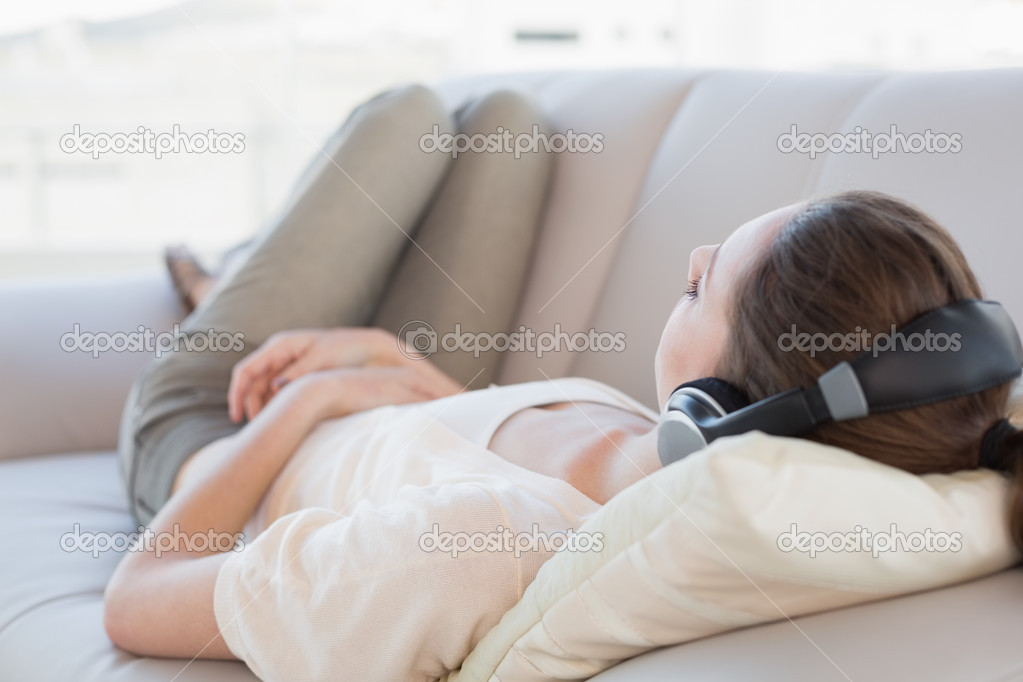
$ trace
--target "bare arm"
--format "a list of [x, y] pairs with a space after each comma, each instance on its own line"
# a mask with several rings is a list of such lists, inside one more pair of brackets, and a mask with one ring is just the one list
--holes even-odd
[[[426, 400], [455, 392], [455, 383], [424, 361], [391, 366], [370, 366], [312, 370], [282, 384], [265, 403], [261, 398], [248, 424], [236, 435], [211, 444], [201, 452], [203, 463], [200, 473], [180, 479], [178, 488], [149, 526], [155, 537], [192, 537], [240, 533], [275, 477], [308, 433], [319, 421], [378, 406]], [[213, 608], [214, 587], [219, 568], [229, 555], [229, 543], [197, 552], [186, 546], [158, 553], [165, 545], [158, 541], [147, 551], [128, 552], [116, 570], [106, 590], [104, 623], [108, 634], [116, 645], [139, 654], [170, 657], [234, 658], [219, 633]]]
[[[139, 654], [169, 657], [233, 658], [218, 630], [213, 609], [213, 590], [218, 569], [229, 554], [214, 550], [195, 552], [183, 549], [156, 555], [156, 551], [129, 552], [120, 563], [106, 589], [104, 622], [109, 637], [119, 646]], [[149, 526], [156, 535], [178, 533], [184, 538], [208, 534], [211, 529], [218, 533], [239, 533], [276, 475], [318, 418], [311, 402], [299, 400], [298, 390], [288, 395], [283, 393], [219, 451], [218, 460], [209, 464], [207, 475], [179, 488]]]

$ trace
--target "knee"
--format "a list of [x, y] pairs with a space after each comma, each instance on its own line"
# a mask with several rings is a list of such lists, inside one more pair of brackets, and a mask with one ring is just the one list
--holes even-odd
[[458, 110], [457, 115], [460, 132], [494, 132], [498, 126], [514, 132], [532, 132], [534, 124], [540, 133], [549, 133], [550, 131], [542, 111], [535, 101], [524, 93], [509, 89], [498, 89], [467, 103]]
[[[384, 91], [362, 104], [353, 112], [353, 116], [363, 116], [376, 113], [382, 113], [392, 119], [389, 124], [400, 128], [404, 123], [414, 128], [417, 133], [422, 133], [424, 124], [436, 124], [441, 132], [449, 132], [455, 128], [443, 102], [436, 92], [426, 86], [416, 83], [397, 87]], [[428, 125], [425, 132], [429, 132]]]

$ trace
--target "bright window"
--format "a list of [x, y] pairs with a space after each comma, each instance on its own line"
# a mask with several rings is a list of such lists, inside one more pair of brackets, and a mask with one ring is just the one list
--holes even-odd
[[[0, 276], [153, 267], [164, 244], [185, 241], [210, 254], [248, 236], [281, 205], [295, 176], [352, 107], [388, 86], [409, 81], [432, 81], [465, 73], [539, 69], [655, 66], [781, 69], [957, 69], [1023, 65], [1023, 3], [1018, 0], [811, 1], [807, 0], [634, 0], [630, 2], [446, 0], [188, 0], [95, 0], [89, 2], [40, 0], [9, 4], [0, 15], [0, 250]], [[122, 138], [133, 133], [243, 136], [243, 150], [169, 153], [158, 159], [151, 154], [107, 152], [96, 157], [61, 147], [74, 131]]]

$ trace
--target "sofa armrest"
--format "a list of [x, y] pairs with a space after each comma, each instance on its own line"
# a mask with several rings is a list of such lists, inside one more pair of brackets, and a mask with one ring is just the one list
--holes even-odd
[[157, 334], [169, 330], [184, 313], [164, 272], [156, 271], [144, 274], [95, 278], [0, 282], [0, 308], [5, 321], [0, 327], [0, 437], [0, 459], [49, 453], [114, 449], [116, 444], [120, 414], [132, 380], [154, 355], [150, 352], [107, 351], [96, 356], [90, 352], [66, 349], [76, 347], [75, 331], [111, 334], [137, 332], [140, 326]]

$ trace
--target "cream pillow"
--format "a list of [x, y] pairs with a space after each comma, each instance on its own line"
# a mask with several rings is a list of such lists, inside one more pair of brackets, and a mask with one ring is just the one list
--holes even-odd
[[[579, 532], [602, 533], [603, 550], [559, 554], [545, 564], [518, 604], [482, 640], [448, 681], [583, 679], [644, 651], [751, 625], [960, 582], [1005, 569], [1019, 560], [1010, 538], [1006, 516], [1008, 484], [1004, 476], [985, 470], [916, 476], [839, 449], [800, 439], [774, 437], [757, 432], [717, 440], [712, 446], [662, 470], [623, 491], [589, 519]], [[887, 536], [899, 544], [895, 549], [850, 551], [867, 546], [861, 528], [871, 532], [874, 547], [883, 547]]]

